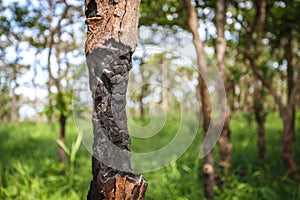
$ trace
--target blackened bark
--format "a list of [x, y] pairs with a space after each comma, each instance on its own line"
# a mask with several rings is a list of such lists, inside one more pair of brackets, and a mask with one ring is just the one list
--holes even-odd
[[94, 101], [93, 116], [93, 125], [94, 141], [93, 146], [92, 169], [93, 178], [87, 198], [89, 200], [100, 200], [144, 199], [147, 184], [141, 175], [136, 174], [131, 170], [130, 155], [130, 138], [128, 134], [126, 112], [125, 108], [126, 102], [126, 96], [129, 73], [132, 66], [131, 57], [135, 49], [137, 42], [137, 35], [138, 15], [139, 1], [133, 0], [120, 0], [116, 1], [102, 0], [86, 0], [86, 23], [88, 27], [88, 37], [86, 43], [86, 58], [89, 71], [90, 87]]
[[214, 199], [214, 181], [215, 177], [214, 166], [214, 161], [212, 152], [211, 148], [212, 144], [212, 135], [208, 135], [208, 131], [211, 119], [211, 112], [212, 108], [208, 88], [206, 83], [207, 77], [207, 66], [205, 53], [202, 41], [200, 39], [198, 32], [198, 17], [194, 7], [192, 5], [190, 0], [184, 0], [185, 7], [188, 15], [188, 22], [190, 30], [193, 36], [193, 42], [196, 50], [199, 74], [198, 77], [198, 88], [200, 91], [200, 99], [202, 107], [203, 121], [203, 135], [205, 139], [206, 138], [203, 151], [205, 156], [204, 159], [203, 171], [204, 175], [204, 188], [205, 196], [209, 199]]

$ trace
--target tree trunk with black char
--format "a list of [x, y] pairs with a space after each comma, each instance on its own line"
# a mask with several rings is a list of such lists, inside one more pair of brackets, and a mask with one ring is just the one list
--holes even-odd
[[132, 200], [134, 199], [139, 200], [144, 199], [144, 195], [146, 191], [147, 184], [141, 175], [135, 174], [131, 168], [130, 155], [130, 138], [128, 133], [126, 112], [125, 108], [127, 87], [129, 76], [129, 72], [132, 66], [131, 56], [135, 49], [137, 44], [137, 36], [139, 0], [85, 0], [86, 10], [86, 23], [88, 27], [88, 34], [86, 44], [86, 58], [89, 71], [90, 87], [94, 101], [93, 120], [93, 125], [94, 141], [93, 146], [92, 169], [93, 178], [87, 198], [89, 200]]

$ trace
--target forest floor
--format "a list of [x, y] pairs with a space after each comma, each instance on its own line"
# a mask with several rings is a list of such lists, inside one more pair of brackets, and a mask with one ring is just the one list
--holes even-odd
[[[76, 128], [70, 119], [67, 129], [67, 147], [75, 159], [74, 165], [69, 161], [62, 176], [63, 165], [58, 163], [58, 145], [56, 141], [58, 137], [58, 125], [52, 124], [27, 122], [13, 123], [6, 125], [0, 123], [0, 199], [28, 200], [32, 199], [43, 200], [73, 200], [86, 199], [91, 177], [91, 155], [82, 144], [78, 150], [74, 147], [77, 136]], [[231, 123], [231, 134], [233, 145], [233, 165], [229, 177], [220, 177], [225, 183], [222, 190], [216, 187], [216, 199], [225, 200], [246, 199], [283, 199], [296, 200], [300, 199], [300, 182], [290, 179], [287, 175], [281, 159], [280, 148], [280, 141], [282, 133], [282, 124], [277, 113], [268, 115], [266, 126], [266, 157], [264, 161], [259, 161], [257, 154], [257, 146], [256, 125], [253, 119], [245, 114], [235, 115]], [[200, 141], [203, 136], [199, 133], [190, 148], [175, 162], [157, 171], [142, 173], [149, 185], [146, 195], [146, 200], [161, 200], [165, 199], [176, 200], [191, 200], [204, 199], [201, 164], [203, 160], [198, 158]], [[179, 120], [174, 117], [166, 122], [165, 127], [160, 131], [164, 134], [157, 135], [148, 145], [160, 143], [167, 143], [172, 138], [176, 128], [174, 121]], [[294, 147], [294, 157], [300, 169], [300, 115], [298, 113], [296, 121], [296, 141]], [[132, 139], [132, 150], [145, 149], [145, 144], [138, 139]], [[214, 151], [217, 162], [217, 147]]]

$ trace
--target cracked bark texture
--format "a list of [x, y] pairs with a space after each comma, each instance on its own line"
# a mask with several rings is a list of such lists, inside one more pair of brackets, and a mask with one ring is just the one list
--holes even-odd
[[91, 182], [87, 200], [99, 200], [144, 199], [144, 195], [146, 191], [147, 185], [146, 181], [139, 175], [134, 173], [131, 168], [130, 155], [130, 138], [128, 133], [126, 112], [125, 108], [126, 104], [126, 96], [129, 74], [132, 65], [131, 58], [137, 44], [138, 12], [140, 1], [134, 0], [85, 0], [86, 10], [86, 22], [88, 29], [88, 34], [86, 44], [86, 59], [89, 71], [90, 87], [94, 101], [93, 116], [93, 125], [94, 141], [93, 146], [92, 169], [93, 180]]

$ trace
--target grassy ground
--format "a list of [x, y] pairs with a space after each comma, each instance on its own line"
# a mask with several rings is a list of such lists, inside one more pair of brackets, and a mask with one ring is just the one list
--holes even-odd
[[[66, 175], [61, 175], [62, 166], [58, 162], [57, 150], [58, 126], [39, 123], [22, 122], [6, 125], [0, 124], [0, 199], [24, 199], [28, 200], [32, 199], [43, 200], [85, 199], [91, 177], [90, 169], [91, 161], [89, 152], [82, 146], [78, 149], [74, 166], [70, 163], [66, 170]], [[266, 158], [262, 163], [257, 159], [255, 122], [249, 123], [243, 115], [236, 116], [231, 123], [232, 138], [234, 149], [232, 174], [226, 179], [228, 188], [221, 190], [216, 187], [217, 199], [226, 199], [230, 200], [239, 199], [288, 199], [295, 200], [300, 199], [300, 186], [298, 182], [291, 180], [286, 176], [284, 167], [282, 163], [280, 153], [281, 123], [277, 114], [268, 115], [266, 127], [266, 133], [267, 149]], [[198, 159], [199, 145], [201, 134], [199, 134], [191, 146], [177, 161], [158, 171], [143, 174], [149, 184], [146, 199], [153, 200], [167, 199], [182, 200], [190, 199], [192, 200], [203, 199], [201, 164], [202, 160]], [[165, 145], [176, 130], [176, 118], [174, 117], [168, 120], [161, 134], [156, 136], [156, 141], [152, 140], [149, 144], [158, 142]], [[71, 121], [67, 128], [67, 147], [71, 148], [77, 137], [76, 129]], [[294, 151], [297, 164], [300, 168], [300, 127], [297, 123], [297, 131], [296, 142]], [[139, 140], [133, 139], [133, 150], [144, 149], [145, 145]], [[299, 114], [296, 122], [300, 121]], [[217, 149], [214, 150], [217, 158]]]

